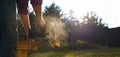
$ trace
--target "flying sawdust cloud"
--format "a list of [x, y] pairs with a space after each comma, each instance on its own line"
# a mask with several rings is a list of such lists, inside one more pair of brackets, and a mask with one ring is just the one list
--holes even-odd
[[67, 36], [66, 30], [65, 29], [65, 25], [61, 20], [60, 18], [50, 16], [46, 16], [45, 19], [46, 23], [46, 27], [45, 30], [47, 34], [46, 37], [48, 40], [52, 40], [52, 41], [56, 40], [61, 41], [62, 40], [66, 40]]

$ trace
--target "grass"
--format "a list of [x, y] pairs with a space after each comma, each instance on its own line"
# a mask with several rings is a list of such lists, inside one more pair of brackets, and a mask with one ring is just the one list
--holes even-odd
[[29, 55], [29, 57], [120, 57], [120, 48], [106, 48], [104, 49], [91, 49], [77, 50], [73, 50], [63, 51], [59, 51], [57, 52], [58, 51], [54, 51], [40, 52], [35, 52]]

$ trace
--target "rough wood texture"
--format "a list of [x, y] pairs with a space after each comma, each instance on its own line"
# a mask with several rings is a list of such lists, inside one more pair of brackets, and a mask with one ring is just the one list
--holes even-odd
[[20, 41], [18, 42], [17, 51], [17, 57], [27, 57], [29, 48], [28, 42], [26, 41]]

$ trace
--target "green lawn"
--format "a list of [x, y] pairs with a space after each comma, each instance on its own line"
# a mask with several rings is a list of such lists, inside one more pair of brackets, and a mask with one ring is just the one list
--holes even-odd
[[29, 55], [29, 57], [120, 57], [120, 48], [108, 48], [104, 49], [88, 49], [73, 51], [74, 50], [62, 51], [58, 51], [60, 52], [55, 51], [43, 52], [35, 52]]

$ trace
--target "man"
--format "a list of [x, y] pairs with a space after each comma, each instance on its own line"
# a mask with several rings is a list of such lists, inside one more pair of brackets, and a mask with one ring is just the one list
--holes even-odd
[[[28, 14], [29, 16], [28, 12], [27, 7], [28, 9], [28, 1], [30, 0], [16, 0], [17, 4], [18, 12], [19, 13], [23, 23], [24, 28], [26, 33], [26, 37], [29, 38], [28, 36], [29, 34], [29, 30], [31, 29], [30, 20], [29, 22], [29, 18]], [[42, 1], [44, 0], [32, 0], [30, 1], [33, 7], [37, 17], [37, 20], [36, 20], [38, 24], [40, 27], [44, 27], [45, 26], [45, 22], [42, 16], [42, 9], [41, 11], [42, 5]]]

